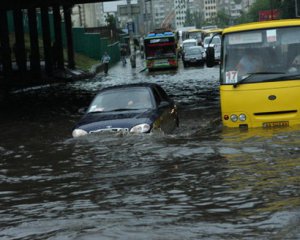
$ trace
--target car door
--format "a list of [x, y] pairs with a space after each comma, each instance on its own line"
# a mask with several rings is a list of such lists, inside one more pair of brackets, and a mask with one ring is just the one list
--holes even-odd
[[177, 114], [177, 110], [174, 103], [168, 96], [164, 90], [159, 86], [155, 87], [154, 88], [154, 92], [153, 90], [157, 102], [158, 110], [160, 117], [160, 126], [161, 130], [167, 133], [169, 133], [173, 131], [177, 126], [178, 122]]

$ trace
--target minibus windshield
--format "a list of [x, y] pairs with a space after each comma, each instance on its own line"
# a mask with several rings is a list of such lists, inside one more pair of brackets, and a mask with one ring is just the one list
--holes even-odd
[[239, 84], [275, 81], [281, 81], [299, 79], [298, 77], [300, 73], [300, 27], [280, 27], [282, 28], [263, 29], [231, 33], [225, 34], [223, 42], [223, 59], [221, 67], [221, 84], [233, 84], [236, 88]]

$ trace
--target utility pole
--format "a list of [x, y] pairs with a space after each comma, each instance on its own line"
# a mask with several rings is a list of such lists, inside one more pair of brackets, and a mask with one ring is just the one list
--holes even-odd
[[145, 29], [144, 27], [145, 30], [145, 34], [144, 32], [145, 35], [149, 32], [148, 27], [148, 9], [147, 0], [144, 1], [145, 15], [144, 21], [145, 25]]
[[131, 66], [132, 68], [136, 68], [136, 56], [134, 48], [134, 44], [133, 35], [134, 28], [131, 9], [131, 0], [127, 0], [127, 11], [129, 19], [128, 26], [129, 37], [130, 49], [131, 57], [130, 55], [130, 60]]
[[144, 0], [145, 8], [145, 27], [146, 25], [145, 30], [145, 34], [146, 34], [150, 31], [151, 31], [153, 27], [152, 26], [152, 1], [150, 0]]

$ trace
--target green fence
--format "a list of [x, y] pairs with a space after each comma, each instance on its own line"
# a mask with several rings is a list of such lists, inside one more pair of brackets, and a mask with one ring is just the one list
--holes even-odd
[[[111, 63], [114, 64], [120, 60], [120, 52], [119, 41], [113, 44], [109, 44], [109, 38], [102, 38], [99, 33], [85, 33], [84, 28], [73, 28], [72, 31], [73, 32], [74, 50], [77, 53], [79, 53], [100, 61], [101, 57], [106, 50], [111, 57]], [[7, 16], [8, 16], [9, 31], [14, 33], [14, 27], [12, 11], [9, 11]], [[53, 42], [55, 38], [54, 35], [53, 15], [49, 14], [50, 29], [51, 35], [51, 41]], [[41, 16], [38, 12], [37, 17], [37, 28], [39, 36], [42, 36], [42, 27]], [[24, 32], [27, 33], [29, 32], [28, 18], [25, 13], [23, 19], [24, 28]], [[62, 23], [62, 35], [64, 47], [66, 47], [66, 42], [65, 25], [66, 24]]]
[[83, 54], [92, 58], [100, 60], [102, 56], [105, 51], [111, 56], [111, 63], [115, 63], [119, 61], [120, 59], [120, 51], [119, 42], [117, 42], [113, 44], [109, 44], [109, 39], [107, 38], [101, 38], [100, 34], [96, 33], [85, 33], [84, 28], [73, 28], [73, 34], [74, 46], [75, 52]]

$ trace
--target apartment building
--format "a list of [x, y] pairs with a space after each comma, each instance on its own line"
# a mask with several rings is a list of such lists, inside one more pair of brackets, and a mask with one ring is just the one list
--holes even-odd
[[[238, 3], [233, 0], [150, 0], [131, 0], [131, 4], [138, 4], [140, 7], [140, 12], [139, 16], [134, 16], [132, 20], [137, 21], [137, 28], [139, 28], [141, 32], [163, 27], [170, 27], [174, 29], [184, 27], [186, 19], [187, 8], [192, 13], [199, 13], [205, 22], [210, 22], [215, 18], [220, 10], [224, 11], [233, 18], [237, 18], [241, 15], [243, 11], [248, 11], [250, 6], [256, 1], [254, 0], [243, 0]], [[106, 25], [104, 7], [103, 1], [98, 3], [78, 4], [73, 7], [73, 12], [72, 16], [73, 26], [78, 27], [78, 26], [89, 27], [97, 27]], [[128, 21], [128, 17], [124, 16], [117, 16], [121, 27], [125, 27]]]
[[234, 19], [240, 17], [243, 12], [248, 11], [250, 7], [256, 0], [242, 0], [238, 3], [233, 0], [150, 0], [138, 0], [141, 7], [141, 14], [143, 15], [142, 19], [141, 24], [145, 26], [144, 28], [149, 30], [169, 26], [174, 29], [184, 27], [186, 19], [187, 9], [192, 14], [196, 13], [203, 18], [202, 20], [206, 22], [213, 21], [217, 16], [218, 11], [224, 11]]
[[74, 27], [97, 27], [106, 25], [105, 16], [103, 5], [103, 2], [99, 3], [78, 4], [77, 4], [73, 7], [72, 12], [72, 22]]
[[163, 26], [174, 26], [175, 22], [175, 17], [174, 10], [175, 12], [174, 5], [174, 0], [152, 0], [152, 15], [153, 27], [155, 28], [159, 28]]
[[180, 28], [184, 26], [186, 19], [186, 14], [188, 6], [188, 0], [174, 0], [175, 16], [175, 28]]
[[204, 12], [203, 11], [204, 21], [210, 22], [209, 21], [211, 20], [215, 18], [216, 18], [218, 9], [217, 7], [218, 5], [218, 1], [216, 0], [204, 0], [204, 4], [203, 8]]
[[241, 3], [236, 3], [236, 1], [232, 0], [220, 0], [218, 4], [218, 10], [222, 10], [230, 16], [231, 16], [232, 19], [237, 18], [241, 16], [243, 12], [247, 12], [251, 6], [256, 0], [243, 0], [239, 2]]

